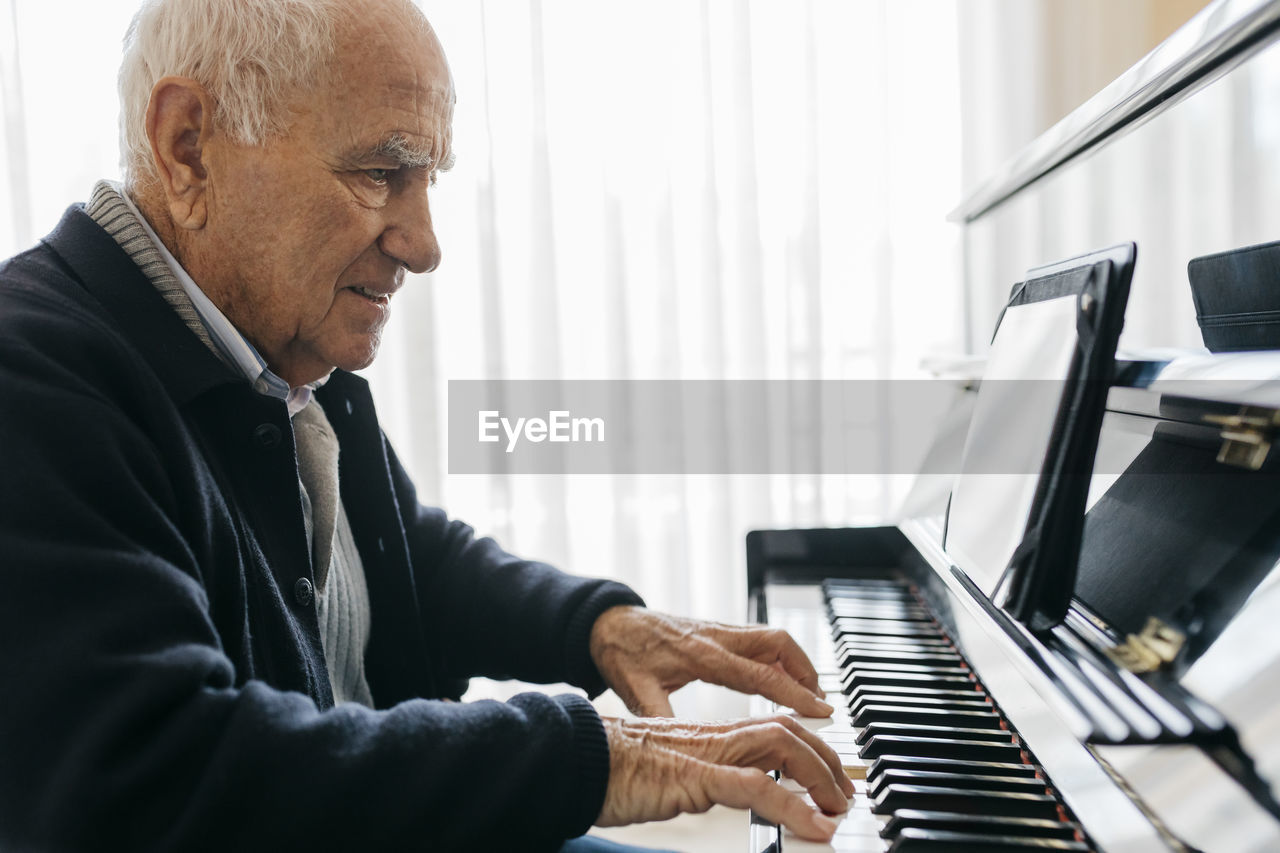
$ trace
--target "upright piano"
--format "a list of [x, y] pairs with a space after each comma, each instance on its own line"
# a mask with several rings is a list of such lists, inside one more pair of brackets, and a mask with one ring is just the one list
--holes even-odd
[[[1065, 535], [1033, 541], [1053, 582], [1066, 579], [1056, 608], [1028, 608], [1005, 584], [1019, 561], [1027, 563], [1028, 511], [1008, 512], [997, 494], [1011, 477], [1042, 485], [1057, 449], [1051, 442], [1040, 472], [974, 470], [964, 462], [984, 408], [981, 376], [956, 379], [953, 405], [927, 457], [929, 465], [896, 524], [878, 527], [755, 531], [747, 537], [749, 618], [788, 629], [813, 658], [836, 714], [830, 721], [807, 721], [840, 754], [858, 792], [831, 845], [806, 843], [752, 814], [749, 853], [788, 851], [1280, 851], [1280, 451], [1280, 350], [1209, 354], [1182, 346], [1180, 352], [1125, 353], [1124, 339], [1108, 371], [1087, 441], [1088, 460], [1063, 476], [1078, 478], [1048, 510]], [[1194, 256], [1280, 238], [1280, 196], [1208, 237], [1174, 216], [1155, 223], [1116, 169], [1169, 142], [1161, 137], [1217, 115], [1240, 115], [1241, 93], [1280, 92], [1280, 2], [1218, 0], [1149, 57], [1033, 144], [956, 211], [966, 230], [968, 304], [988, 322], [974, 321], [975, 339], [989, 331], [1007, 291], [1029, 266], [1123, 241], [1139, 243], [1131, 306], [1168, 291]], [[1280, 162], [1280, 135], [1265, 131], [1275, 121], [1258, 114], [1233, 150], [1247, 163]], [[1166, 343], [1148, 321], [1143, 343]], [[1064, 227], [1066, 203], [1085, 222]], [[1027, 217], [1049, 225], [1028, 237]], [[756, 713], [777, 710], [757, 699]], [[1005, 252], [1008, 239], [1027, 243]]]

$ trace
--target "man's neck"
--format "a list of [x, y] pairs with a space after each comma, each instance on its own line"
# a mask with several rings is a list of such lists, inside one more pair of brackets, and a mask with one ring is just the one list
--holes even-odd
[[123, 192], [134, 204], [160, 240], [177, 261], [185, 268], [189, 269], [184, 261], [183, 254], [177, 240], [177, 233], [171, 218], [167, 214], [167, 205], [163, 197], [163, 193], [153, 187], [149, 189], [140, 187], [131, 181], [123, 187]]

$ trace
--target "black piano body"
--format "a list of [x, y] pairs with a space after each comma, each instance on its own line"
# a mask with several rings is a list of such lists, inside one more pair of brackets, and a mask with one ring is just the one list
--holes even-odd
[[[818, 663], [827, 689], [842, 705], [833, 723], [820, 726], [860, 781], [854, 811], [831, 846], [802, 843], [753, 817], [750, 851], [1075, 849], [1121, 851], [1280, 851], [1280, 495], [1280, 452], [1271, 448], [1280, 424], [1280, 351], [1222, 355], [1131, 358], [1117, 363], [1092, 471], [1073, 595], [1065, 621], [1051, 629], [1029, 630], [998, 606], [978, 573], [999, 573], [1003, 566], [973, 567], [948, 549], [948, 478], [923, 477], [896, 524], [884, 527], [757, 531], [747, 537], [749, 617], [790, 629]], [[971, 340], [983, 340], [999, 309], [998, 297], [1030, 265], [1129, 239], [1140, 244], [1133, 299], [1146, 308], [1195, 255], [1280, 238], [1280, 206], [1257, 201], [1214, 243], [1175, 214], [1153, 222], [1121, 169], [1202, 115], [1235, 115], [1280, 75], [1280, 2], [1218, 0], [1143, 62], [1031, 146], [956, 212], [964, 223]], [[977, 382], [962, 382], [933, 452], [953, 455], [961, 449]], [[1234, 181], [1280, 154], [1280, 141], [1250, 125], [1235, 148]], [[1183, 331], [1164, 340], [1153, 323], [1138, 324], [1137, 345], [1189, 344]], [[1063, 204], [1084, 195], [1096, 201], [1081, 222]]]
[[[831, 850], [892, 849], [894, 836], [872, 840], [902, 808], [936, 813], [970, 809], [1017, 817], [1057, 815], [1059, 838], [1083, 846], [1060, 848], [1129, 851], [1280, 849], [1280, 821], [1260, 803], [1280, 778], [1280, 568], [1280, 453], [1241, 457], [1235, 443], [1271, 440], [1272, 426], [1251, 435], [1239, 423], [1280, 424], [1280, 352], [1255, 357], [1209, 356], [1165, 363], [1127, 363], [1109, 396], [1085, 525], [1076, 593], [1064, 624], [1035, 636], [1002, 615], [945, 548], [945, 502], [933, 501], [932, 512], [885, 527], [757, 531], [747, 537], [751, 618], [788, 628], [813, 655], [837, 706], [833, 742], [860, 774], [884, 775], [875, 757], [898, 754], [910, 732], [885, 723], [931, 726], [930, 715], [965, 734], [926, 728], [928, 735], [955, 742], [976, 737], [965, 715], [940, 711], [994, 711], [1018, 749], [990, 755], [990, 761], [1028, 764], [1044, 782], [1058, 804], [1014, 802], [1008, 813], [997, 804], [940, 798], [936, 789], [887, 798], [875, 825], [851, 832]], [[1267, 383], [1187, 379], [1150, 382], [1162, 370], [1187, 376], [1186, 361], [1212, 368], [1248, 359], [1277, 378]], [[774, 826], [755, 824], [751, 850], [826, 849], [780, 839]], [[1238, 760], [1252, 764], [1242, 783], [1223, 768], [1233, 757], [1212, 753], [1222, 732], [1239, 738]], [[963, 667], [962, 683], [915, 680], [921, 663], [934, 669]], [[889, 778], [868, 778], [857, 808], [875, 808]], [[955, 757], [955, 744], [909, 744], [908, 753], [931, 758]], [[873, 722], [885, 735], [878, 750], [856, 742]], [[944, 641], [919, 645], [922, 611]], [[922, 776], [943, 787], [973, 785], [974, 779]], [[1143, 691], [1164, 683], [1163, 700]], [[981, 707], [957, 691], [970, 691], [989, 707]], [[984, 849], [974, 848], [903, 846], [899, 849]], [[892, 779], [905, 786], [913, 777], [900, 773]]]

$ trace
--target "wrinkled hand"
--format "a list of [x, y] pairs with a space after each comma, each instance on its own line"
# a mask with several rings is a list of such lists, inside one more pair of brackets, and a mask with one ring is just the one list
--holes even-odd
[[778, 770], [802, 785], [819, 808], [836, 814], [846, 811], [854, 789], [834, 751], [790, 717], [711, 723], [658, 719], [627, 720], [604, 718], [610, 751], [610, 774], [604, 805], [596, 825], [615, 826], [653, 820], [664, 820], [685, 812], [704, 812], [715, 804], [749, 809], [809, 840], [826, 841], [832, 837], [837, 824], [807, 804], [801, 796], [778, 785], [765, 771]]
[[701, 680], [760, 695], [807, 716], [828, 717], [834, 709], [823, 700], [816, 671], [804, 652], [785, 631], [761, 626], [733, 626], [666, 615], [640, 607], [620, 606], [607, 609], [597, 620], [590, 635], [590, 654], [603, 678], [634, 714], [645, 716], [672, 716], [669, 694], [692, 681]]

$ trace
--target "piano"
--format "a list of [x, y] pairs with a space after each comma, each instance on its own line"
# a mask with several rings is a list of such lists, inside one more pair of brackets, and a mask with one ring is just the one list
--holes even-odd
[[[1280, 851], [1280, 448], [1280, 350], [1214, 354], [1188, 347], [1184, 325], [1170, 334], [1180, 351], [1107, 353], [1106, 379], [1093, 389], [1097, 410], [1065, 427], [1060, 413], [1080, 375], [1025, 403], [1054, 431], [1046, 446], [1031, 442], [1043, 463], [1036, 472], [973, 468], [971, 444], [1003, 445], [990, 431], [992, 377], [962, 376], [952, 382], [953, 399], [898, 523], [876, 527], [753, 531], [747, 538], [748, 618], [788, 629], [815, 661], [835, 716], [806, 722], [840, 754], [858, 791], [831, 844], [806, 843], [752, 814], [749, 853], [808, 851]], [[1125, 75], [1035, 142], [966, 200], [954, 215], [965, 227], [967, 293], [974, 341], [986, 336], [1012, 284], [1037, 263], [1131, 240], [1139, 244], [1130, 305], [1148, 306], [1196, 255], [1280, 238], [1280, 205], [1266, 205], [1208, 237], [1172, 214], [1154, 221], [1117, 170], [1207, 116], [1240, 114], [1241, 92], [1277, 91], [1280, 64], [1280, 2], [1218, 0]], [[1280, 157], [1280, 135], [1263, 133], [1257, 116], [1233, 149], [1246, 165]], [[1083, 221], [1028, 236], [1027, 217], [1061, 225], [1083, 186], [1091, 193]], [[1137, 330], [1154, 344], [1167, 344], [1150, 322]], [[754, 713], [778, 710], [757, 698]]]

